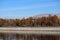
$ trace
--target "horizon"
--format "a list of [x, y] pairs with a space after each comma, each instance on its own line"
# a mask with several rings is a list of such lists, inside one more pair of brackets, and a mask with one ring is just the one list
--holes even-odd
[[60, 18], [60, 14], [58, 13], [59, 14], [55, 13], [57, 14], [38, 14], [27, 17], [19, 18], [1, 18], [0, 16], [0, 19], [26, 19], [31, 17], [33, 18], [36, 17], [34, 18], [39, 17], [41, 17], [39, 16], [44, 17], [48, 17], [49, 15], [54, 16], [55, 15], [59, 17], [57, 18]]
[[60, 14], [60, 0], [0, 0], [0, 18], [25, 18], [36, 15], [43, 14], [53, 14], [51, 13], [56, 14], [58, 14], [56, 13]]

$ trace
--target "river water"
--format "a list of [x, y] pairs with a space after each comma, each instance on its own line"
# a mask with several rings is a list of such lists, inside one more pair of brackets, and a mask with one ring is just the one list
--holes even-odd
[[[30, 40], [60, 40], [60, 35], [31, 35], [30, 38], [32, 38]], [[10, 34], [7, 36], [5, 36], [4, 39], [3, 38], [3, 37], [0, 37], [0, 40], [10, 40], [17, 40], [18, 37], [19, 40], [25, 40], [26, 36], [20, 35], [19, 34], [19, 39], [18, 36], [15, 34]], [[28, 34], [27, 36], [27, 39], [29, 40], [28, 38], [29, 38]]]

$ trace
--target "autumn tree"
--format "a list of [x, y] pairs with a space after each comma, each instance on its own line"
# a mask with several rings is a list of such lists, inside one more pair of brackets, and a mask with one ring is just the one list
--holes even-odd
[[32, 23], [33, 18], [31, 17], [28, 18], [29, 24], [29, 26], [33, 26], [33, 21]]
[[22, 19], [21, 20], [21, 25], [22, 27], [26, 27], [25, 20], [25, 18], [24, 18]]
[[36, 24], [38, 27], [41, 26], [41, 18], [37, 18], [35, 22], [36, 22]]
[[21, 26], [21, 20], [19, 19], [15, 19], [16, 26]]
[[53, 21], [55, 27], [56, 26], [58, 25], [58, 19], [59, 21], [58, 16], [54, 15], [52, 18], [52, 23]]
[[25, 25], [27, 26], [31, 25], [29, 24], [30, 20], [28, 18], [26, 19], [25, 20]]
[[3, 21], [5, 20], [0, 18], [0, 27], [2, 27], [5, 21]]

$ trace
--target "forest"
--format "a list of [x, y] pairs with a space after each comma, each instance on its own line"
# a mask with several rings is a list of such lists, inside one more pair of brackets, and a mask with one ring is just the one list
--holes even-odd
[[0, 18], [0, 27], [59, 27], [60, 25], [60, 18], [56, 15], [52, 15], [54, 16], [49, 15], [48, 17], [42, 17], [34, 18], [32, 17], [19, 19], [6, 19]]

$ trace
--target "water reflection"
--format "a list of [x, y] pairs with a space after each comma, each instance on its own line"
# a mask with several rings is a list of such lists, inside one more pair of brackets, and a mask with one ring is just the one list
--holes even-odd
[[0, 34], [0, 40], [24, 40], [24, 36], [20, 35], [22, 36], [18, 35], [17, 37], [17, 34]]
[[0, 38], [0, 40], [3, 40], [3, 38]]
[[36, 38], [32, 38], [32, 40], [39, 40]]
[[0, 34], [0, 40], [60, 40], [60, 36], [55, 35], [57, 36], [53, 35], [30, 35], [30, 38], [29, 35], [25, 36], [27, 35], [23, 35], [19, 34], [20, 35], [14, 34]]

